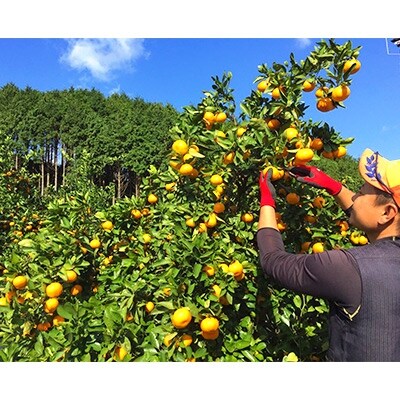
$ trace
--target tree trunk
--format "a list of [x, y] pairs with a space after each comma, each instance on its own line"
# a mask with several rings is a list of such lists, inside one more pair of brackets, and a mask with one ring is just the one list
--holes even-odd
[[58, 149], [59, 145], [58, 143], [58, 139], [55, 139], [54, 152], [53, 156], [54, 156], [53, 162], [54, 166], [54, 187], [57, 192], [58, 188]]
[[42, 197], [44, 195], [45, 177], [45, 162], [44, 158], [42, 158], [41, 167], [41, 193]]

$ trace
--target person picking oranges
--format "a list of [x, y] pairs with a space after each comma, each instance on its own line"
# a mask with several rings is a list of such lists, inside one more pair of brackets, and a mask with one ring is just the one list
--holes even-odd
[[269, 175], [260, 174], [259, 180], [260, 196], [260, 213], [257, 237], [261, 266], [265, 275], [271, 277], [289, 290], [326, 299], [329, 304], [329, 347], [326, 357], [326, 361], [400, 361], [400, 272], [400, 160], [390, 161], [369, 149], [365, 149], [359, 160], [359, 172], [365, 182], [356, 194], [318, 168], [306, 165], [299, 165], [291, 168], [288, 173], [298, 181], [326, 191], [333, 196], [348, 217], [351, 225], [365, 232], [370, 244], [347, 249], [329, 250], [307, 254], [293, 254], [286, 252], [275, 216], [275, 190]]

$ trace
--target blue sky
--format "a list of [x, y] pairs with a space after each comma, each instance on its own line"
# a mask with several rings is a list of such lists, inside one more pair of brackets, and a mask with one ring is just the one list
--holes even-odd
[[[288, 61], [291, 51], [297, 60], [304, 59], [320, 39], [272, 38], [180, 38], [100, 39], [0, 38], [0, 87], [11, 82], [22, 88], [28, 86], [41, 91], [66, 89], [72, 86], [76, 88], [95, 88], [107, 96], [114, 92], [125, 93], [130, 97], [140, 97], [146, 101], [172, 104], [180, 112], [185, 105], [200, 103], [204, 90], [211, 90], [212, 76], [220, 76], [228, 70], [234, 74], [231, 83], [237, 105], [255, 88], [254, 80], [258, 75], [257, 65], [265, 63]], [[338, 38], [337, 42], [341, 43], [350, 39], [354, 46], [362, 46], [359, 58], [362, 64], [360, 71], [352, 77], [351, 96], [345, 101], [346, 109], [337, 109], [329, 113], [321, 113], [315, 110], [312, 93], [303, 99], [311, 102], [307, 117], [317, 121], [325, 121], [339, 131], [343, 137], [354, 137], [355, 141], [348, 147], [349, 154], [358, 157], [364, 148], [369, 147], [390, 159], [400, 158], [400, 145], [393, 140], [400, 138], [400, 49], [384, 38]]]
[[[400, 95], [400, 50], [391, 46], [388, 56], [385, 38], [399, 37], [399, 17], [392, 1], [384, 0], [365, 6], [359, 2], [344, 0], [330, 2], [293, 0], [277, 3], [261, 0], [248, 0], [244, 2], [216, 2], [212, 0], [189, 2], [180, 0], [128, 2], [124, 0], [103, 1], [83, 0], [56, 1], [44, 0], [13, 0], [2, 5], [2, 20], [0, 26], [0, 86], [12, 82], [22, 88], [28, 86], [43, 91], [73, 87], [95, 88], [107, 95], [115, 91], [146, 100], [172, 104], [178, 109], [185, 105], [198, 103], [202, 97], [202, 91], [211, 88], [211, 76], [221, 76], [225, 70], [233, 73], [232, 83], [237, 103], [249, 94], [260, 63], [283, 62], [292, 51], [298, 60], [306, 56], [313, 48], [316, 38], [350, 38], [355, 46], [363, 46], [360, 57], [362, 68], [353, 78], [352, 91], [345, 108], [324, 115], [311, 110], [313, 119], [329, 122], [345, 137], [355, 137], [354, 143], [349, 146], [349, 153], [358, 158], [365, 146], [380, 151], [383, 156], [392, 159], [400, 158]], [[326, 393], [326, 373], [354, 373], [353, 366], [311, 363], [294, 366], [255, 364], [250, 363], [230, 364], [226, 381], [232, 378], [233, 367], [241, 368], [234, 373], [245, 384], [221, 385], [220, 376], [227, 371], [222, 363], [197, 363], [195, 373], [200, 376], [215, 376], [219, 379], [207, 379], [207, 390], [218, 396], [259, 396], [260, 388], [257, 383], [267, 374], [273, 384], [267, 385], [267, 394], [281, 396], [290, 381], [298, 399], [309, 399], [310, 392], [308, 368], [312, 368], [313, 389]], [[153, 395], [165, 396], [165, 390], [178, 375], [181, 392], [190, 393], [194, 381], [184, 373], [192, 374], [194, 366], [178, 364], [165, 366], [131, 365], [125, 369], [102, 365], [94, 363], [89, 365], [62, 366], [64, 375], [70, 373], [76, 388], [89, 394], [126, 396], [126, 385], [102, 384], [110, 381], [110, 376], [128, 381], [134, 376], [137, 389], [139, 384]], [[360, 364], [364, 378], [362, 387], [353, 385], [353, 380], [341, 381], [340, 392], [381, 396], [381, 387], [397, 389], [395, 371], [389, 364], [378, 366], [385, 382], [379, 382], [376, 366]], [[24, 381], [31, 389], [31, 397], [43, 392], [43, 371], [49, 378], [45, 384], [57, 390], [60, 370], [50, 363], [23, 367]], [[3, 388], [3, 392], [20, 384], [22, 366], [11, 363], [0, 370], [8, 384]], [[78, 50], [79, 42], [70, 38], [140, 38], [121, 45], [112, 41], [104, 45], [89, 42]], [[87, 385], [87, 373], [94, 369], [98, 379], [95, 385]], [[98, 61], [104, 69], [95, 67]], [[156, 367], [164, 368], [160, 374]], [[204, 367], [203, 375], [197, 373]]]

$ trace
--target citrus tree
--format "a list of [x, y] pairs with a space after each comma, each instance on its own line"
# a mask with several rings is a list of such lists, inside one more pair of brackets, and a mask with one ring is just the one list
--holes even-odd
[[289, 178], [286, 169], [294, 164], [317, 163], [322, 158], [336, 160], [343, 157], [352, 138], [344, 138], [326, 123], [304, 120], [307, 106], [317, 107], [318, 111], [340, 113], [350, 92], [351, 79], [362, 65], [358, 59], [360, 49], [347, 42], [341, 45], [330, 39], [320, 42], [304, 61], [296, 62], [293, 53], [285, 64], [261, 65], [250, 94], [237, 109], [230, 84], [231, 74], [213, 78], [212, 87], [197, 106], [187, 106], [170, 133], [170, 148], [164, 151], [169, 164], [161, 167], [149, 166], [148, 175], [142, 182], [140, 196], [121, 199], [110, 207], [101, 209], [90, 192], [71, 195], [66, 193], [51, 201], [38, 217], [38, 229], [27, 233], [7, 246], [1, 257], [0, 358], [6, 361], [304, 361], [321, 359], [327, 347], [326, 319], [328, 308], [324, 300], [287, 291], [265, 277], [260, 270], [256, 238], [259, 203], [258, 180], [260, 172], [272, 168], [272, 177], [277, 193], [277, 222], [288, 251], [296, 253], [314, 252], [365, 244], [366, 240], [362, 233], [349, 228], [344, 214], [329, 195]]

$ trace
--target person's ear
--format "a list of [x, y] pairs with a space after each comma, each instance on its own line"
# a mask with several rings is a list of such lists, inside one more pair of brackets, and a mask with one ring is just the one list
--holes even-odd
[[393, 203], [389, 203], [384, 206], [383, 207], [383, 211], [379, 219], [379, 223], [383, 225], [386, 224], [396, 217], [397, 213], [398, 215], [399, 210], [396, 205], [392, 204]]

